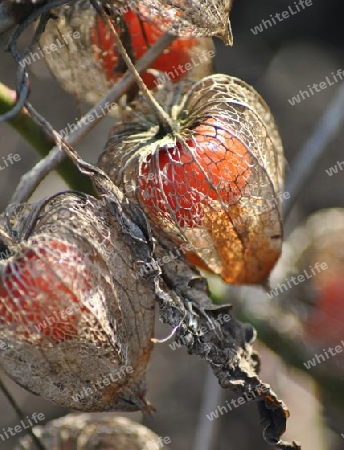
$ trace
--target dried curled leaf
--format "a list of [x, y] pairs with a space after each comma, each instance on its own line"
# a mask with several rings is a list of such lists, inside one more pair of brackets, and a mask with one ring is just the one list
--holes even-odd
[[63, 406], [84, 411], [127, 410], [150, 409], [145, 397], [145, 373], [152, 349], [155, 291], [153, 281], [137, 277], [137, 262], [147, 263], [152, 260], [148, 234], [144, 236], [145, 222], [140, 212], [107, 190], [106, 197], [100, 200], [78, 193], [60, 193], [34, 205], [23, 207], [12, 207], [1, 217], [3, 234], [11, 237], [13, 243], [6, 246], [10, 256], [0, 262], [0, 334], [5, 347], [0, 354], [0, 364], [16, 382], [30, 391]]
[[282, 236], [280, 209], [284, 167], [283, 149], [273, 118], [267, 106], [257, 92], [241, 80], [224, 75], [214, 75], [203, 79], [187, 90], [188, 84], [182, 82], [177, 88], [169, 85], [157, 90], [157, 99], [174, 120], [174, 132], [163, 132], [142, 97], [123, 113], [122, 120], [113, 127], [99, 165], [126, 194], [141, 205], [154, 226], [169, 234], [178, 242], [187, 241], [195, 248], [190, 258], [192, 262], [201, 263], [228, 282], [240, 284], [264, 282], [280, 255]]
[[[229, 389], [241, 395], [246, 394], [256, 399], [262, 427], [264, 439], [270, 444], [281, 450], [301, 450], [299, 444], [295, 442], [289, 443], [281, 440], [281, 436], [285, 432], [287, 420], [290, 414], [287, 408], [268, 384], [264, 383], [258, 376], [260, 361], [258, 354], [252, 349], [256, 336], [255, 331], [250, 324], [241, 323], [232, 314], [231, 305], [215, 306], [210, 299], [207, 282], [196, 270], [189, 265], [182, 255], [178, 260], [174, 260], [161, 266], [163, 283], [158, 291], [158, 297], [160, 309], [160, 320], [171, 325], [172, 329], [177, 329], [176, 340], [187, 347], [188, 354], [199, 356], [210, 365], [222, 388]], [[173, 243], [166, 237], [158, 234], [155, 252], [156, 258], [161, 258], [173, 248]], [[226, 313], [231, 320], [222, 321]]]
[[[49, 21], [44, 32], [39, 39], [41, 47], [56, 45], [56, 51], [45, 54], [45, 60], [54, 76], [65, 90], [83, 100], [94, 103], [100, 100], [114, 84], [127, 70], [125, 63], [118, 55], [112, 34], [97, 13], [90, 5], [88, 0], [81, 0], [65, 5], [54, 12], [54, 18]], [[215, 53], [211, 38], [177, 38], [152, 65], [151, 69], [162, 71], [162, 79], [167, 76], [174, 82], [179, 80], [187, 73], [195, 80], [212, 73], [212, 57]], [[141, 20], [137, 14], [126, 5], [121, 8], [115, 9], [111, 15], [125, 47], [134, 63], [164, 34], [157, 27]], [[143, 73], [143, 80], [151, 90], [160, 82], [153, 71]], [[192, 66], [192, 70], [186, 70], [185, 65]]]
[[[103, 413], [91, 413], [89, 414], [70, 414], [64, 417], [50, 422], [44, 426], [38, 426], [34, 427], [33, 431], [47, 449], [52, 450], [93, 450], [97, 449], [106, 450], [161, 450], [164, 448], [158, 436], [146, 427], [127, 418], [121, 417], [114, 417]], [[23, 437], [14, 450], [36, 450], [37, 448], [30, 436]]]

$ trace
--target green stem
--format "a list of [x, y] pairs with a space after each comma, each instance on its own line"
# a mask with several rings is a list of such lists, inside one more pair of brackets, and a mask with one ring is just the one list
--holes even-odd
[[[24, 107], [18, 115], [8, 121], [8, 124], [12, 126], [41, 156], [45, 157], [55, 145], [55, 143], [51, 137], [45, 133], [44, 129], [37, 124], [29, 115]], [[58, 173], [70, 188], [90, 194], [94, 194], [94, 190], [91, 182], [89, 178], [78, 171], [73, 162], [66, 158], [56, 169]], [[15, 105], [16, 93], [1, 83], [0, 83], [0, 114], [6, 113], [8, 111]]]

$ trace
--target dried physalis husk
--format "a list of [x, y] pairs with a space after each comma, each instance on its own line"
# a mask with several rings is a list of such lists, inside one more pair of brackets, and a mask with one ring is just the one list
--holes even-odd
[[123, 113], [122, 121], [116, 124], [112, 130], [104, 152], [99, 161], [99, 165], [126, 194], [142, 206], [153, 226], [167, 233], [177, 242], [186, 241], [194, 246], [189, 259], [222, 276], [225, 281], [236, 284], [263, 283], [280, 255], [282, 236], [280, 208], [284, 166], [283, 149], [273, 118], [266, 104], [255, 90], [239, 79], [224, 75], [215, 75], [203, 79], [188, 90], [188, 82], [183, 82], [175, 88], [170, 84], [155, 91], [157, 100], [171, 116], [174, 129], [166, 132], [160, 127], [142, 96]]
[[[11, 378], [23, 387], [59, 405], [83, 411], [133, 410], [150, 408], [145, 399], [145, 374], [152, 349], [155, 291], [153, 280], [137, 277], [137, 261], [150, 262], [151, 247], [139, 226], [130, 218], [129, 211], [139, 218], [138, 208], [127, 204], [127, 213], [118, 211], [123, 203], [108, 193], [101, 200], [79, 193], [61, 193], [32, 205], [10, 207], [1, 217], [2, 254], [6, 257], [0, 263], [0, 335], [2, 342], [0, 363]], [[6, 244], [4, 236], [9, 237]]]
[[283, 246], [282, 256], [272, 275], [271, 281], [272, 289], [270, 293], [276, 302], [288, 311], [293, 313], [298, 319], [298, 336], [306, 347], [307, 354], [312, 358], [315, 353], [321, 353], [327, 364], [318, 364], [312, 370], [336, 377], [343, 377], [344, 365], [344, 352], [340, 350], [337, 354], [331, 356], [327, 349], [343, 343], [344, 298], [344, 209], [336, 208], [319, 211], [310, 216], [305, 223], [295, 229]]
[[[127, 418], [111, 416], [105, 413], [94, 413], [84, 414], [70, 414], [64, 417], [50, 422], [44, 426], [36, 426], [33, 430], [36, 435], [47, 449], [52, 450], [93, 450], [97, 449], [106, 450], [161, 450], [164, 448], [160, 438], [154, 433], [146, 427]], [[20, 439], [19, 443], [14, 450], [36, 450], [37, 446], [33, 442], [31, 436], [27, 436]]]
[[[135, 0], [131, 3], [137, 4], [136, 9], [142, 17], [156, 25], [162, 30], [178, 36], [216, 36], [222, 39], [226, 45], [232, 45], [233, 41], [232, 33], [229, 18], [229, 14], [232, 3], [232, 0], [202, 0], [202, 2], [191, 0], [171, 0], [167, 2], [164, 0]], [[114, 0], [115, 3], [122, 4], [121, 0]], [[127, 4], [131, 0], [126, 0]]]
[[197, 37], [206, 36], [216, 36], [222, 39], [226, 45], [232, 45], [233, 41], [231, 28], [229, 20], [229, 13], [234, 0], [202, 0], [202, 2], [195, 0], [108, 0], [102, 3], [107, 4], [109, 8], [114, 8], [123, 13], [128, 6], [134, 10], [144, 19], [152, 23], [161, 30], [177, 36], [193, 36]]
[[[54, 11], [54, 16], [48, 23], [44, 32], [40, 38], [40, 47], [55, 45], [57, 51], [46, 53], [44, 58], [52, 73], [65, 90], [83, 100], [94, 103], [104, 96], [114, 83], [120, 79], [127, 69], [123, 59], [118, 56], [112, 33], [88, 1], [84, 0], [68, 4]], [[157, 58], [150, 68], [162, 71], [160, 80], [152, 70], [142, 73], [143, 82], [151, 89], [164, 82], [164, 77], [168, 77], [172, 82], [177, 82], [187, 73], [193, 79], [199, 79], [204, 76], [212, 73], [213, 59], [215, 52], [211, 38], [195, 37], [190, 38], [178, 38]], [[112, 17], [123, 43], [134, 63], [143, 56], [146, 51], [164, 34], [157, 27], [143, 20], [132, 10], [127, 5], [113, 10]]]

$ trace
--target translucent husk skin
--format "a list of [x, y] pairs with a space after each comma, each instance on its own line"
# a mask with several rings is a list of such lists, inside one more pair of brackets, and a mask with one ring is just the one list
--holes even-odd
[[[164, 448], [158, 436], [146, 427], [127, 418], [121, 417], [111, 417], [107, 414], [95, 413], [84, 414], [70, 414], [66, 416], [52, 421], [43, 426], [37, 426], [33, 428], [35, 433], [49, 450], [93, 450], [96, 448], [104, 450], [129, 450], [161, 450]], [[13, 450], [36, 450], [36, 446], [29, 435], [20, 439], [20, 444]]]
[[[40, 48], [55, 46], [57, 50], [44, 53], [44, 59], [51, 72], [63, 89], [80, 99], [89, 103], [97, 103], [121, 77], [127, 70], [122, 58], [116, 56], [115, 44], [113, 43], [113, 50], [101, 48], [106, 39], [103, 35], [107, 31], [109, 40], [113, 42], [110, 30], [107, 30], [105, 25], [100, 27], [98, 14], [90, 5], [89, 0], [79, 0], [54, 10], [57, 19], [51, 19], [40, 37]], [[170, 78], [173, 82], [173, 76], [177, 79], [185, 75], [181, 72], [186, 71], [188, 76], [195, 80], [212, 73], [213, 65], [213, 58], [207, 55], [215, 54], [214, 46], [211, 39], [199, 34], [192, 39], [178, 38], [178, 45], [175, 40], [164, 52], [171, 56], [171, 64], [168, 70], [172, 72]], [[130, 57], [136, 62], [135, 52], [141, 53], [141, 49], [134, 50], [127, 30], [119, 33], [123, 43]], [[126, 17], [122, 15], [130, 9], [124, 5], [114, 8], [113, 19]], [[183, 68], [174, 70], [174, 64], [178, 65], [178, 50], [183, 53], [181, 60]], [[150, 32], [158, 36], [162, 33], [159, 29], [151, 25]], [[153, 81], [155, 75], [149, 74], [152, 85], [158, 84], [160, 80]], [[185, 71], [186, 61], [192, 65], [192, 70]], [[109, 61], [114, 60], [112, 69]], [[109, 72], [114, 72], [110, 77]], [[181, 42], [185, 39], [185, 45]], [[192, 63], [198, 61], [198, 65]]]
[[[1, 338], [5, 347], [0, 353], [0, 364], [15, 381], [26, 389], [55, 403], [70, 408], [85, 411], [126, 410], [149, 409], [144, 397], [146, 388], [145, 374], [153, 345], [151, 339], [153, 335], [154, 321], [155, 288], [152, 280], [148, 281], [137, 275], [137, 261], [150, 261], [150, 248], [141, 232], [124, 213], [116, 216], [113, 211], [115, 204], [107, 199], [98, 200], [86, 195], [73, 192], [63, 192], [36, 204], [10, 207], [0, 218], [2, 228], [17, 244], [7, 246], [12, 255], [0, 262], [0, 303], [1, 313], [0, 328]], [[133, 251], [133, 239], [140, 239], [140, 246]], [[132, 236], [128, 239], [129, 230]]]
[[[156, 98], [173, 119], [174, 127], [172, 133], [162, 131], [142, 96], [122, 113], [121, 121], [116, 123], [111, 132], [99, 165], [130, 198], [140, 204], [150, 219], [153, 227], [158, 227], [170, 235], [177, 242], [190, 242], [193, 247], [192, 261], [202, 262], [212, 271], [222, 276], [225, 281], [236, 284], [264, 283], [280, 254], [282, 239], [282, 229], [280, 209], [284, 171], [284, 160], [282, 144], [273, 118], [267, 105], [254, 89], [239, 79], [219, 74], [204, 78], [195, 84], [182, 81], [178, 86], [166, 85], [156, 90]], [[214, 175], [214, 165], [211, 170], [204, 169], [204, 157], [197, 152], [197, 141], [205, 136], [199, 136], [202, 125], [209, 130], [209, 123], [214, 124], [212, 140], [219, 144], [216, 148], [212, 147], [208, 154], [209, 158], [221, 151], [236, 177], [229, 181]], [[186, 194], [191, 199], [203, 198], [198, 213], [193, 216], [193, 223], [181, 224], [179, 218], [183, 207], [176, 182], [185, 183]], [[193, 177], [192, 169], [186, 169], [184, 178], [179, 175], [183, 167], [182, 161], [186, 154], [204, 178], [202, 193]], [[163, 148], [169, 155], [169, 163], [178, 166], [171, 179], [161, 167], [161, 157]], [[147, 168], [156, 175], [156, 181], [150, 184], [149, 192], [142, 192], [142, 186], [147, 187]], [[166, 195], [167, 190], [173, 196], [175, 205], [173, 209]], [[226, 136], [225, 147], [221, 134]], [[241, 155], [236, 152], [240, 143]], [[217, 164], [214, 156], [213, 164]]]

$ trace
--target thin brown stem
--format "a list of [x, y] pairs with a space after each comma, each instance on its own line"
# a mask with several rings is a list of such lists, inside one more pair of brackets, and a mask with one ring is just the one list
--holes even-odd
[[[0, 377], [0, 388], [16, 413], [19, 418], [22, 422], [26, 422], [26, 418], [25, 416], [9, 391], [3, 382], [3, 381]], [[47, 450], [46, 448], [39, 438], [35, 435], [34, 431], [30, 428], [28, 428], [28, 432], [36, 445], [38, 450]]]
[[[74, 146], [84, 139], [109, 110], [109, 105], [115, 102], [126, 93], [135, 81], [133, 74], [128, 71], [115, 86], [86, 114], [77, 122], [75, 131], [66, 137], [66, 142], [72, 146]], [[12, 197], [11, 203], [22, 203], [28, 200], [40, 182], [66, 158], [66, 154], [62, 152], [59, 146], [55, 146], [45, 158], [40, 161], [37, 165], [23, 176]], [[144, 55], [138, 62], [136, 67], [138, 72], [146, 70], [164, 50], [167, 47], [172, 43], [175, 38], [169, 34], [165, 33]], [[78, 186], [70, 182], [70, 187], [78, 190]], [[87, 121], [84, 120], [87, 116]]]
[[[13, 128], [43, 157], [47, 155], [54, 146], [54, 141], [29, 115], [26, 108], [24, 106], [16, 116], [8, 120], [6, 123]], [[92, 185], [86, 177], [82, 176], [70, 162], [66, 160], [58, 168], [58, 173], [66, 183], [68, 185], [72, 182], [77, 185], [79, 190], [90, 194], [93, 192]], [[16, 102], [16, 93], [0, 82], [0, 114], [4, 113], [12, 109]]]
[[173, 122], [171, 118], [157, 101], [151, 92], [143, 81], [140, 75], [128, 54], [115, 28], [111, 19], [102, 6], [99, 0], [91, 0], [95, 8], [101, 16], [102, 20], [106, 23], [110, 30], [114, 39], [117, 49], [117, 50], [121, 55], [129, 70], [132, 74], [141, 91], [150, 105], [158, 119], [160, 124], [166, 132], [173, 132]]

